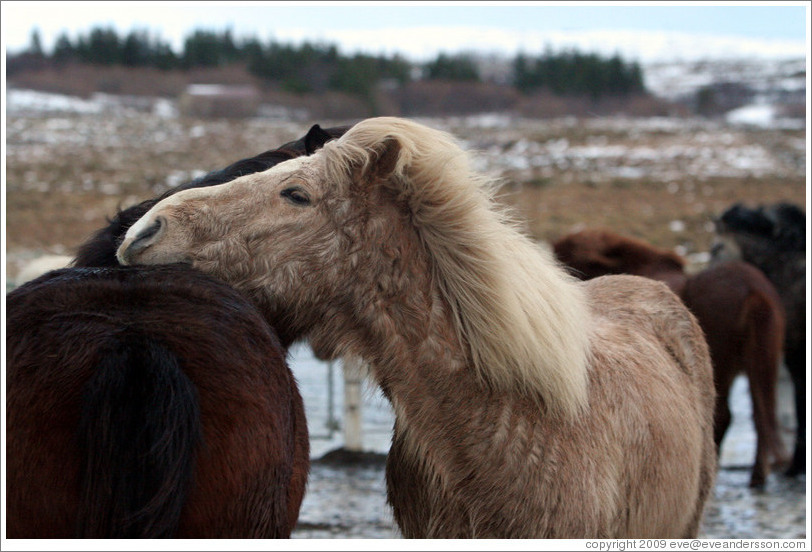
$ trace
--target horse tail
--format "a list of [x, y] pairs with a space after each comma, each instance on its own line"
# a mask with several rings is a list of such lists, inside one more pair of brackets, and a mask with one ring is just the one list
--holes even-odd
[[82, 454], [81, 495], [78, 513], [77, 536], [87, 538], [164, 538], [174, 536], [185, 500], [190, 490], [196, 461], [196, 451], [201, 439], [200, 413], [196, 388], [183, 371], [177, 357], [154, 339], [140, 335], [116, 339], [104, 352], [95, 372], [85, 386], [78, 438]]
[[754, 289], [746, 299], [739, 323], [739, 327], [744, 327], [744, 346], [742, 357], [745, 361], [744, 370], [748, 378], [753, 406], [753, 416], [759, 441], [764, 440], [764, 444], [758, 443], [758, 454], [750, 486], [761, 486], [769, 470], [771, 460], [780, 464], [787, 462], [785, 450], [780, 435], [780, 426], [777, 419], [776, 407], [777, 395], [777, 382], [785, 332], [785, 322], [778, 297]]

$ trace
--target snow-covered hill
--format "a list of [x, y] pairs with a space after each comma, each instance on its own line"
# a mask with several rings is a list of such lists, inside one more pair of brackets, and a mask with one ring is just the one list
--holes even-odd
[[695, 61], [654, 62], [643, 64], [644, 79], [647, 89], [655, 95], [688, 105], [694, 110], [714, 115], [724, 114], [728, 121], [735, 124], [749, 124], [759, 126], [776, 125], [796, 128], [804, 125], [807, 85], [806, 60], [802, 58], [786, 59], [748, 58]]
[[786, 59], [717, 59], [693, 61], [652, 62], [643, 64], [646, 87], [656, 95], [673, 100], [683, 99], [697, 92], [700, 88], [716, 84], [731, 83], [739, 84], [751, 90], [754, 95], [771, 99], [785, 99], [803, 96], [806, 85], [805, 62], [804, 58]]

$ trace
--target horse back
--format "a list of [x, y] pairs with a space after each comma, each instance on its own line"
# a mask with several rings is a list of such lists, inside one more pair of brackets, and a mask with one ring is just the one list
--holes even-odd
[[[627, 511], [621, 524], [629, 535], [671, 534], [674, 539], [696, 536], [706, 498], [713, 484], [716, 467], [716, 451], [713, 439], [713, 424], [715, 393], [710, 355], [700, 326], [678, 297], [664, 284], [644, 277], [620, 275], [601, 277], [584, 282], [593, 314], [592, 354], [593, 358], [590, 380], [590, 410], [597, 412], [622, 412], [623, 424], [615, 428], [617, 440], [628, 456], [620, 481], [627, 482], [620, 492], [635, 495], [627, 497], [629, 503], [638, 505], [637, 511]], [[684, 517], [681, 522], [674, 518], [675, 511]], [[662, 488], [674, 491], [662, 493]]]
[[[67, 538], [79, 535], [97, 536], [111, 525], [128, 536], [223, 537], [261, 538], [289, 536], [297, 518], [310, 460], [302, 401], [273, 330], [237, 292], [210, 278], [180, 266], [135, 269], [70, 269], [53, 272], [16, 290], [7, 296], [7, 442], [8, 536], [14, 538]], [[132, 457], [135, 448], [144, 452], [141, 466]], [[105, 492], [117, 506], [105, 507]], [[103, 510], [119, 519], [105, 521]]]
[[741, 359], [759, 355], [771, 364], [778, 364], [786, 326], [785, 317], [780, 297], [772, 284], [760, 270], [746, 262], [738, 261], [728, 261], [711, 266], [690, 278], [682, 294], [683, 301], [700, 321], [707, 337], [717, 370], [728, 365], [741, 369]]

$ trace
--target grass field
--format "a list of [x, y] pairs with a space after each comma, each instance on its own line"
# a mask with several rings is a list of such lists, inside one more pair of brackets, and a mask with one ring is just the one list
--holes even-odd
[[[471, 150], [480, 168], [504, 180], [502, 199], [515, 206], [529, 233], [539, 240], [551, 240], [577, 228], [601, 226], [641, 238], [701, 261], [712, 243], [712, 219], [733, 202], [757, 203], [783, 201], [806, 204], [805, 130], [739, 128], [700, 119], [664, 118], [519, 119], [496, 115], [473, 117], [422, 119], [427, 124], [453, 132]], [[117, 210], [199, 175], [302, 136], [313, 122], [327, 127], [352, 121], [291, 122], [273, 119], [225, 120], [188, 119], [121, 105], [107, 105], [86, 113], [44, 113], [35, 111], [10, 113], [7, 119], [6, 193], [7, 275], [13, 279], [20, 267], [32, 258], [45, 253], [68, 254]]]

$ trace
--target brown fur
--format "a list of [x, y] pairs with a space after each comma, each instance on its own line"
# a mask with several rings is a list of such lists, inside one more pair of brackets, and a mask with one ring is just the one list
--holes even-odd
[[657, 248], [640, 240], [603, 230], [584, 230], [561, 238], [552, 245], [557, 257], [572, 269], [575, 274], [586, 279], [608, 274], [634, 274], [664, 281], [674, 289], [697, 318], [706, 335], [714, 367], [714, 377], [717, 394], [715, 421], [715, 443], [720, 446], [731, 419], [728, 401], [731, 386], [737, 374], [744, 373], [749, 379], [757, 440], [756, 455], [751, 478], [751, 487], [764, 485], [772, 463], [783, 464], [788, 460], [780, 435], [780, 430], [776, 415], [776, 388], [785, 324], [784, 315], [777, 292], [761, 272], [750, 264], [733, 261], [714, 266], [690, 277], [683, 270], [684, 260], [672, 252]]
[[[695, 319], [664, 285], [628, 275], [577, 284], [546, 253], [518, 231], [494, 201], [491, 183], [471, 169], [467, 155], [446, 135], [403, 119], [383, 118], [364, 121], [314, 155], [218, 187], [180, 193], [158, 204], [130, 229], [118, 253], [124, 263], [186, 262], [224, 278], [250, 295], [269, 314], [299, 330], [322, 357], [356, 354], [371, 363], [373, 376], [392, 403], [397, 419], [387, 467], [388, 497], [405, 537], [695, 537], [717, 467], [712, 430], [714, 391], [707, 347]], [[291, 188], [307, 193], [307, 204], [285, 200]]]
[[806, 472], [807, 375], [809, 371], [806, 352], [809, 341], [807, 332], [806, 289], [807, 278], [806, 261], [808, 253], [806, 238], [808, 232], [804, 210], [795, 205], [781, 202], [752, 208], [738, 203], [726, 210], [716, 222], [716, 229], [719, 242], [714, 247], [714, 258], [729, 256], [751, 263], [759, 268], [774, 285], [782, 301], [786, 315], [787, 327], [784, 345], [784, 361], [793, 383], [796, 420], [796, 432], [795, 447], [792, 461], [786, 473], [792, 477]]
[[555, 256], [570, 268], [579, 278], [588, 279], [610, 274], [633, 274], [663, 281], [678, 295], [683, 291], [687, 278], [684, 269], [685, 261], [673, 252], [659, 248], [637, 239], [607, 231], [595, 230], [584, 230], [559, 239], [554, 245]]
[[[309, 442], [302, 400], [276, 335], [253, 306], [228, 286], [182, 266], [117, 269], [68, 269], [48, 274], [8, 294], [7, 381], [7, 529], [9, 538], [139, 537], [220, 538], [288, 538], [296, 523], [309, 469]], [[151, 519], [134, 521], [127, 513], [140, 499], [134, 496], [165, 472], [160, 466], [169, 454], [160, 454], [140, 471], [129, 470], [151, 454], [151, 446], [132, 454], [156, 405], [147, 401], [137, 416], [121, 415], [130, 409], [150, 367], [107, 361], [112, 349], [125, 349], [128, 342], [161, 348], [191, 385], [197, 400], [174, 394], [170, 399], [175, 405], [157, 425], [167, 425], [166, 439], [159, 439], [154, 447], [164, 447], [179, 434], [175, 420], [199, 404], [199, 414], [191, 416], [193, 433], [201, 437], [182, 442], [192, 455], [144, 511], [158, 510], [159, 500], [175, 502], [172, 513], [162, 509]], [[93, 393], [92, 382], [129, 369], [134, 390], [123, 389], [120, 402], [110, 404], [109, 393]], [[98, 394], [109, 406], [96, 411], [104, 415], [83, 424], [90, 400]], [[93, 427], [80, 438], [82, 425]], [[161, 396], [162, 385], [153, 394]]]

